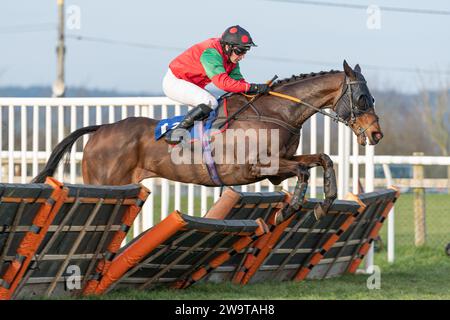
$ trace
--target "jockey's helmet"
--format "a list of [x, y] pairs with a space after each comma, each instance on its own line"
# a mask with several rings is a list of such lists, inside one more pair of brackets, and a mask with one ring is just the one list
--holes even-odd
[[256, 46], [251, 37], [249, 32], [244, 29], [238, 25], [229, 27], [225, 30], [220, 39], [221, 44], [224, 46], [228, 44], [231, 48], [225, 54], [230, 55], [233, 49], [237, 54], [241, 53], [242, 54], [249, 50], [252, 46]]

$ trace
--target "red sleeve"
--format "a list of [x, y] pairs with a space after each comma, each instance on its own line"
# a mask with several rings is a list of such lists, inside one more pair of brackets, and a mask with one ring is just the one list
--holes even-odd
[[222, 90], [229, 92], [235, 92], [237, 93], [242, 92], [246, 92], [250, 88], [250, 84], [243, 79], [239, 80], [236, 80], [232, 78], [226, 73], [221, 73], [212, 77], [212, 81], [215, 86]]

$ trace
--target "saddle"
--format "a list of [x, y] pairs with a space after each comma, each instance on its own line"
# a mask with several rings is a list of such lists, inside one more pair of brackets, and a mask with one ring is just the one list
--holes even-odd
[[[210, 112], [209, 117], [202, 121], [197, 121], [195, 125], [189, 129], [191, 139], [186, 143], [192, 143], [202, 138], [204, 132], [210, 131], [210, 136], [224, 132], [228, 128], [228, 123], [222, 125], [226, 120], [228, 116], [227, 103], [227, 98], [223, 95], [219, 100], [219, 106], [215, 109]], [[172, 130], [183, 120], [184, 116], [174, 116], [169, 118], [160, 120], [157, 124], [154, 131], [155, 139], [157, 140], [161, 139], [164, 135]]]

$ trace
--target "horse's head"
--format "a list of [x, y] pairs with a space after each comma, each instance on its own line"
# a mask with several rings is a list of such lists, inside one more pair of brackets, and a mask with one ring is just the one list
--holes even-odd
[[335, 102], [333, 109], [339, 116], [343, 120], [347, 121], [351, 129], [357, 136], [359, 145], [366, 145], [366, 137], [369, 141], [369, 144], [374, 145], [378, 143], [383, 138], [383, 134], [380, 127], [377, 114], [375, 113], [374, 104], [375, 101], [369, 90], [365, 79], [361, 72], [361, 67], [357, 64], [353, 70], [344, 59], [343, 67], [344, 65], [345, 78], [341, 94]]

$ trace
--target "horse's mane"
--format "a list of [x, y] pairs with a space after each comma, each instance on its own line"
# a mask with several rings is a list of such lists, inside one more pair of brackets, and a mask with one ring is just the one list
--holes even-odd
[[[316, 73], [314, 72], [296, 75], [293, 75], [289, 78], [280, 79], [274, 82], [272, 88], [280, 87], [281, 86], [294, 83], [298, 81], [309, 79], [313, 78], [330, 74], [335, 74], [343, 72], [344, 71], [336, 70], [332, 70], [334, 69], [327, 71], [321, 71]], [[228, 92], [224, 94], [218, 99], [220, 100], [226, 97], [237, 96], [241, 96], [241, 94], [239, 93]]]
[[302, 80], [304, 80], [316, 77], [330, 74], [334, 74], [342, 72], [343, 71], [335, 70], [331, 70], [327, 71], [321, 71], [317, 73], [314, 72], [296, 75], [293, 75], [289, 78], [280, 79], [273, 84], [274, 86], [275, 87], [283, 85]]

